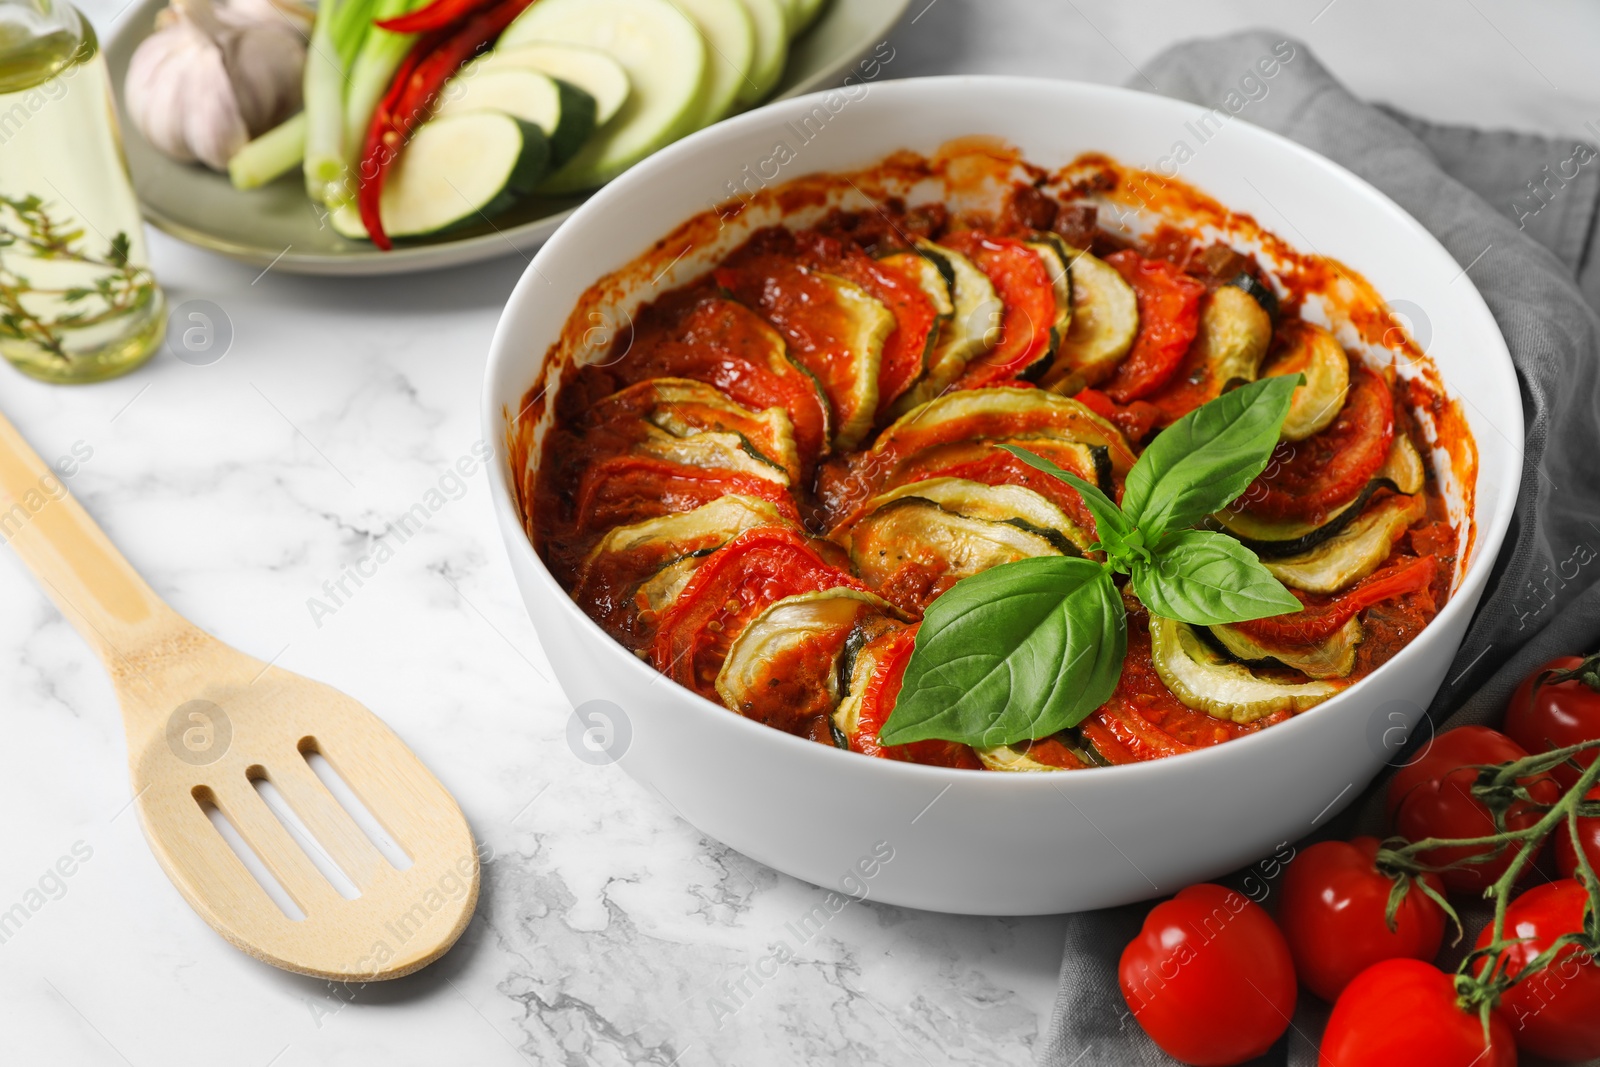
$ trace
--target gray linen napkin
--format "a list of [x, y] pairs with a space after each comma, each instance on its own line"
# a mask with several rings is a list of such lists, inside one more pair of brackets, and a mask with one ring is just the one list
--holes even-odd
[[[1292, 41], [1295, 51], [1261, 95], [1242, 109], [1240, 118], [1283, 134], [1342, 164], [1387, 193], [1431, 231], [1469, 273], [1506, 337], [1520, 379], [1526, 424], [1524, 469], [1516, 515], [1482, 604], [1428, 717], [1440, 727], [1496, 720], [1517, 681], [1550, 656], [1600, 647], [1600, 496], [1600, 251], [1594, 247], [1594, 230], [1600, 223], [1600, 160], [1589, 145], [1519, 133], [1434, 125], [1357, 99], [1322, 66], [1303, 43]], [[1056, 1005], [1038, 1058], [1043, 1067], [1166, 1067], [1174, 1062], [1158, 1050], [1131, 1017], [1116, 984], [1117, 959], [1150, 907], [1149, 903], [1070, 916]], [[1271, 55], [1284, 35], [1255, 31], [1175, 46], [1147, 65], [1143, 74], [1164, 93], [1207, 106], [1220, 106], [1261, 57]], [[1303, 990], [1294, 1022], [1284, 1039], [1257, 1064], [1312, 1067], [1328, 1007]], [[1384, 831], [1375, 801], [1383, 780], [1328, 831], [1338, 836]]]

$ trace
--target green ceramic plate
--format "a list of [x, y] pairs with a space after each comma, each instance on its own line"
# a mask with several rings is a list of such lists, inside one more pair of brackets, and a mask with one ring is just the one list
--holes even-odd
[[[294, 273], [368, 275], [413, 272], [479, 261], [516, 251], [529, 252], [545, 240], [582, 198], [531, 198], [485, 225], [455, 231], [448, 237], [425, 243], [410, 243], [385, 254], [369, 244], [339, 237], [305, 193], [297, 170], [262, 189], [244, 192], [233, 189], [225, 175], [170, 160], [145, 141], [127, 119], [119, 97], [131, 52], [150, 32], [155, 15], [167, 0], [142, 0], [105, 43], [105, 53], [117, 91], [127, 159], [146, 219], [158, 228], [188, 243], [255, 265]], [[882, 43], [911, 0], [829, 0], [814, 24], [793, 41], [777, 98], [789, 97], [837, 84], [856, 63]]]

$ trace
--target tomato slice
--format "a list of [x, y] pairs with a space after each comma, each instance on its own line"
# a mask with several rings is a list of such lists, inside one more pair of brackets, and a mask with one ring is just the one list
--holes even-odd
[[751, 310], [730, 300], [702, 293], [686, 301], [659, 302], [641, 315], [622, 355], [611, 364], [594, 370], [609, 375], [619, 388], [652, 378], [677, 377], [700, 381], [719, 389], [736, 402], [756, 410], [779, 405], [788, 411], [802, 465], [808, 469], [826, 448], [828, 429], [828, 404], [815, 379], [774, 349], [770, 328]]
[[1329, 512], [1354, 499], [1383, 465], [1392, 444], [1396, 425], [1391, 389], [1381, 377], [1352, 360], [1345, 406], [1326, 429], [1301, 442], [1279, 442], [1265, 471], [1240, 497], [1242, 509], [1263, 517], [1321, 523]]
[[746, 495], [773, 502], [784, 516], [800, 522], [793, 498], [783, 486], [768, 480], [731, 471], [690, 466], [654, 458], [623, 455], [591, 463], [584, 471], [577, 495], [575, 529], [581, 534], [591, 534], [621, 525], [693, 509], [729, 494]]
[[1100, 390], [1120, 405], [1149, 396], [1164, 385], [1179, 367], [1198, 330], [1200, 298], [1205, 291], [1204, 285], [1164, 259], [1147, 259], [1132, 250], [1122, 250], [1104, 260], [1118, 271], [1135, 291], [1140, 323], [1133, 347]]
[[917, 625], [881, 636], [863, 647], [862, 654], [877, 653], [878, 667], [868, 683], [860, 706], [858, 731], [849, 739], [852, 750], [873, 757], [950, 767], [982, 770], [982, 764], [970, 747], [955, 742], [932, 739], [901, 745], [883, 745], [879, 739], [879, 732], [892, 711], [902, 686], [904, 673], [913, 652]]
[[994, 384], [1019, 376], [1049, 355], [1052, 347], [1051, 329], [1056, 319], [1056, 299], [1051, 277], [1040, 256], [1020, 241], [970, 230], [948, 235], [940, 243], [966, 256], [989, 277], [1003, 306], [999, 343], [989, 352], [973, 360], [956, 383], [956, 388], [971, 388]]
[[843, 586], [867, 592], [867, 588], [849, 574], [825, 561], [803, 535], [789, 528], [759, 527], [745, 531], [707, 558], [662, 616], [650, 653], [655, 669], [711, 700], [717, 700], [714, 682], [730, 647], [749, 622], [770, 604], [789, 596]]
[[1162, 416], [1162, 409], [1152, 404], [1137, 400], [1125, 405], [1117, 403], [1103, 392], [1095, 389], [1084, 389], [1073, 397], [1118, 427], [1135, 444], [1143, 440]]
[[1240, 631], [1265, 644], [1292, 645], [1312, 644], [1329, 638], [1361, 611], [1378, 603], [1426, 588], [1432, 583], [1438, 565], [1434, 556], [1426, 556], [1401, 560], [1380, 569], [1347, 590], [1329, 597], [1320, 597], [1291, 590], [1305, 607], [1299, 612], [1234, 624]]
[[923, 371], [926, 351], [937, 317], [933, 303], [912, 278], [901, 271], [867, 255], [859, 247], [813, 231], [795, 234], [796, 243], [807, 265], [839, 275], [859, 285], [887, 307], [898, 324], [885, 341], [878, 380], [879, 394], [877, 412], [880, 416], [913, 384]]

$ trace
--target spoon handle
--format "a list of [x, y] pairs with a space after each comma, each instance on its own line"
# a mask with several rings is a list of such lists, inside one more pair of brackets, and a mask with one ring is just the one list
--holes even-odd
[[156, 630], [172, 626], [179, 618], [148, 586], [67, 489], [59, 473], [45, 463], [4, 416], [0, 414], [0, 539], [11, 546], [80, 635], [95, 649], [115, 679], [134, 665], [129, 659]]

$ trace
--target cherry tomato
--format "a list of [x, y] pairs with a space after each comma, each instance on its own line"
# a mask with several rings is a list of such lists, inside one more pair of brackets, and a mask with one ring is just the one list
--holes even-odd
[[1510, 1026], [1497, 1010], [1491, 1013], [1487, 1044], [1479, 1015], [1460, 1006], [1454, 977], [1425, 962], [1404, 958], [1385, 960], [1363, 971], [1347, 986], [1334, 1005], [1320, 1045], [1319, 1067], [1515, 1067], [1518, 1055]]
[[[1500, 1009], [1510, 1024], [1519, 1049], [1559, 1061], [1589, 1061], [1600, 1056], [1600, 963], [1571, 945], [1544, 968], [1511, 987], [1501, 998]], [[1581, 932], [1588, 898], [1585, 888], [1575, 880], [1563, 879], [1531, 888], [1510, 903], [1503, 934], [1507, 940], [1526, 939], [1505, 949], [1507, 974], [1516, 975], [1562, 934]], [[1492, 928], [1486, 926], [1476, 945], [1481, 949], [1492, 940]]]
[[[1386, 924], [1386, 908], [1395, 881], [1375, 865], [1380, 842], [1374, 837], [1359, 837], [1349, 841], [1323, 841], [1304, 850], [1286, 870], [1277, 918], [1291, 951], [1299, 978], [1314, 994], [1332, 1003], [1357, 974], [1381, 960], [1403, 957], [1431, 962], [1441, 946], [1445, 924], [1444, 910], [1413, 881], [1396, 912], [1394, 931]], [[1444, 890], [1436, 875], [1423, 875], [1440, 894]]]
[[1203, 284], [1181, 272], [1176, 265], [1164, 259], [1143, 257], [1129, 249], [1110, 254], [1105, 261], [1119, 271], [1135, 292], [1140, 325], [1133, 347], [1099, 390], [1118, 404], [1128, 404], [1158, 391], [1177, 371], [1198, 330], [1200, 296], [1206, 291]]
[[[1441, 733], [1420, 755], [1400, 768], [1390, 783], [1386, 807], [1398, 833], [1414, 842], [1430, 837], [1463, 838], [1487, 836], [1497, 831], [1489, 808], [1470, 792], [1479, 775], [1471, 766], [1500, 764], [1525, 758], [1528, 752], [1504, 734], [1484, 726], [1462, 726]], [[1493, 859], [1442, 872], [1441, 877], [1448, 888], [1464, 892], [1481, 891], [1491, 885], [1506, 871], [1521, 846], [1512, 845]], [[1441, 865], [1490, 851], [1489, 847], [1438, 847], [1419, 857], [1429, 865]], [[1519, 780], [1536, 800], [1547, 804], [1559, 799], [1559, 786], [1546, 774]], [[1538, 821], [1541, 813], [1523, 801], [1513, 801], [1505, 816], [1508, 829], [1523, 829]]]
[[[1553, 831], [1556, 864], [1561, 876], [1568, 878], [1576, 877], [1579, 867], [1576, 847], [1571, 834], [1566, 827], [1562, 826]], [[1577, 819], [1579, 841], [1592, 869], [1600, 875], [1600, 816]], [[1588, 792], [1585, 799], [1594, 802], [1600, 802], [1600, 784]]]
[[[1524, 680], [1514, 693], [1507, 708], [1504, 731], [1532, 754], [1600, 738], [1600, 662], [1575, 656], [1564, 656], [1549, 661]], [[1572, 788], [1582, 771], [1568, 763], [1553, 769], [1551, 773], [1564, 789]], [[1547, 671], [1580, 671], [1576, 676], [1535, 685]], [[1585, 767], [1597, 757], [1592, 750], [1575, 757]]]
[[1231, 889], [1209, 883], [1189, 886], [1151, 910], [1138, 936], [1123, 950], [1118, 973], [1123, 994], [1136, 1019], [1159, 1047], [1173, 1057], [1196, 1067], [1221, 1067], [1242, 1063], [1266, 1052], [1288, 1027], [1295, 1006], [1297, 990], [1291, 957], [1282, 935], [1266, 911]]

